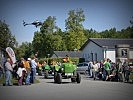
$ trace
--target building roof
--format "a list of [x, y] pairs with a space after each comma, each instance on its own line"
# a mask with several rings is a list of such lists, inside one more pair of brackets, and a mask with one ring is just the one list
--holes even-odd
[[83, 50], [90, 41], [101, 47], [106, 47], [107, 46], [109, 48], [115, 48], [115, 45], [126, 44], [130, 46], [132, 49], [133, 47], [133, 39], [123, 39], [109, 38], [89, 38], [81, 48], [80, 50]]
[[[81, 52], [80, 51], [75, 52], [75, 51], [54, 51], [55, 54], [53, 54], [52, 58], [59, 57], [59, 58], [63, 58], [66, 57], [67, 54], [69, 57], [81, 57]], [[56, 54], [56, 55], [55, 54]]]

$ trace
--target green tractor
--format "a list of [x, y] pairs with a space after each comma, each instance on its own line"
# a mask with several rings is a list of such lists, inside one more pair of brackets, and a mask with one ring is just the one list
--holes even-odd
[[81, 77], [80, 73], [78, 73], [76, 72], [77, 68], [77, 66], [73, 64], [69, 63], [64, 63], [60, 66], [56, 65], [55, 67], [54, 65], [54, 82], [60, 84], [62, 83], [62, 79], [66, 79], [71, 78], [71, 82], [75, 82], [80, 83], [81, 81]]
[[52, 67], [47, 64], [44, 66], [44, 78], [47, 79], [48, 79], [50, 75], [52, 75], [53, 70]]

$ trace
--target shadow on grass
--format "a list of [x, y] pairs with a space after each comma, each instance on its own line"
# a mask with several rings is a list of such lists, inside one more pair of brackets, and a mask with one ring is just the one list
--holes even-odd
[[[14, 78], [13, 77], [12, 82], [13, 86], [18, 86], [18, 79]], [[0, 79], [0, 85], [6, 86], [5, 85], [5, 78], [4, 77]], [[35, 78], [35, 83], [34, 84], [40, 83], [40, 81], [36, 79]]]

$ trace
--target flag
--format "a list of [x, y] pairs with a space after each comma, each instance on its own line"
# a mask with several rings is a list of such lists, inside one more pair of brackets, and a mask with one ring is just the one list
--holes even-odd
[[15, 54], [12, 48], [11, 47], [7, 47], [6, 50], [6, 51], [8, 54], [13, 64], [14, 62], [15, 64], [16, 60]]

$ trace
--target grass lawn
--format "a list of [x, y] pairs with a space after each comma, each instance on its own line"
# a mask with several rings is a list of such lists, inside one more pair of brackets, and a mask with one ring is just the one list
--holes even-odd
[[[12, 81], [13, 85], [18, 85], [18, 80], [15, 78], [13, 78]], [[0, 84], [5, 84], [5, 77], [1, 77], [0, 80]], [[35, 85], [37, 83], [40, 83], [40, 81], [36, 79], [35, 81]]]
[[[0, 84], [4, 84], [5, 82], [5, 77], [1, 77], [0, 80]], [[17, 84], [17, 79], [13, 78], [12, 81], [13, 84]]]

